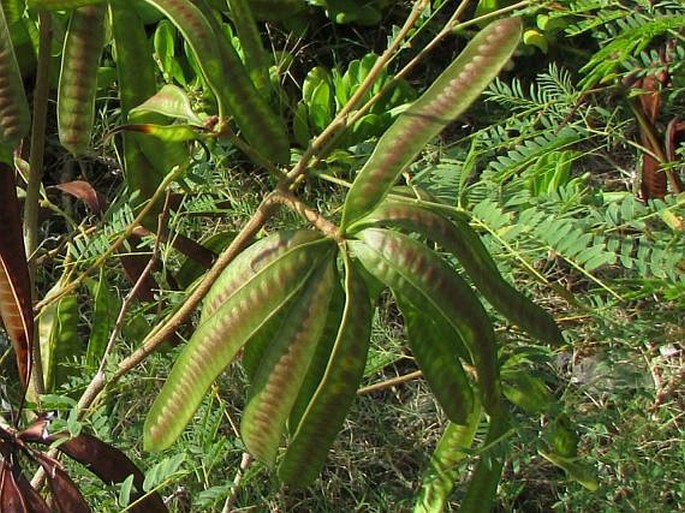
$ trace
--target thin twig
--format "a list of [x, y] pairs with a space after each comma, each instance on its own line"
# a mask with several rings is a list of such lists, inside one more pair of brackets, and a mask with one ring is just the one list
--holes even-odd
[[161, 196], [166, 193], [167, 188], [178, 176], [183, 168], [177, 167], [168, 174], [160, 184], [146, 205], [139, 213], [131, 224], [126, 227], [126, 228], [109, 248], [102, 254], [97, 259], [89, 268], [63, 288], [54, 293], [47, 296], [41, 301], [37, 303], [34, 309], [39, 315], [41, 310], [75, 289], [91, 274], [100, 268], [111, 255], [142, 225], [142, 221], [153, 208]]
[[227, 249], [222, 253], [197, 287], [178, 310], [167, 319], [163, 320], [154, 327], [144, 340], [139, 348], [120, 363], [117, 370], [108, 381], [105, 375], [97, 375], [88, 385], [79, 402], [80, 416], [89, 408], [108, 384], [113, 384], [139, 364], [172, 334], [190, 315], [195, 309], [224, 269], [248, 244], [273, 214], [278, 205], [273, 199], [273, 195], [269, 195], [262, 202], [253, 216], [234, 239]]
[[279, 189], [273, 197], [275, 201], [289, 208], [300, 215], [320, 231], [326, 235], [336, 240], [340, 240], [341, 237], [339, 228], [323, 216], [316, 210], [308, 206], [293, 194], [288, 191]]
[[358, 388], [357, 395], [363, 395], [406, 383], [424, 376], [421, 370], [418, 370], [413, 372], [366, 386], [359, 389]]
[[234, 477], [233, 484], [231, 491], [226, 500], [222, 509], [222, 513], [231, 513], [233, 510], [233, 505], [236, 501], [241, 482], [244, 475], [251, 465], [253, 461], [252, 457], [247, 453], [243, 453], [241, 463], [239, 469]]
[[[34, 94], [32, 121], [31, 144], [29, 163], [29, 170], [24, 208], [24, 240], [28, 263], [28, 269], [31, 288], [32, 300], [36, 299], [35, 275], [36, 267], [33, 257], [38, 245], [38, 225], [39, 197], [43, 174], [44, 155], [50, 76], [52, 21], [51, 13], [45, 10], [39, 10], [39, 44], [36, 83]], [[43, 373], [40, 350], [40, 344], [33, 344], [32, 364], [29, 381], [28, 396], [36, 400], [44, 390]], [[34, 323], [34, 340], [38, 340], [38, 324]]]

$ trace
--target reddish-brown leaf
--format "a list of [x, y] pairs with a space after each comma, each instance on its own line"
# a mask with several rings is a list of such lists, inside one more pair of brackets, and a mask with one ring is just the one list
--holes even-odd
[[[132, 495], [132, 501], [144, 495], [143, 489], [144, 475], [123, 452], [93, 436], [84, 433], [59, 445], [58, 450], [82, 464], [107, 484], [122, 483], [129, 475], [133, 475], [136, 490]], [[37, 442], [45, 444], [50, 444], [58, 439], [67, 438], [65, 434], [48, 434], [49, 421], [44, 417], [39, 419], [17, 436], [24, 442]], [[156, 492], [150, 494], [130, 508], [131, 513], [169, 513], [160, 495]]]
[[[643, 156], [642, 180], [640, 185], [641, 189], [641, 196], [643, 200], [647, 200], [655, 198], [663, 199], [666, 193], [667, 185], [667, 178], [666, 173], [661, 170], [659, 162], [649, 154], [645, 153]], [[648, 143], [646, 144], [649, 148]]]
[[60, 463], [44, 454], [36, 451], [32, 453], [33, 458], [38, 462], [45, 471], [50, 489], [52, 493], [53, 499], [60, 513], [90, 513], [91, 509], [86, 502], [77, 486], [69, 476], [62, 468]]
[[28, 383], [31, 366], [31, 352], [33, 332], [33, 316], [31, 304], [31, 290], [22, 233], [22, 225], [20, 219], [13, 168], [0, 162], [0, 316], [14, 349], [21, 382], [24, 387]]
[[640, 103], [643, 111], [648, 121], [653, 125], [657, 121], [661, 106], [661, 94], [660, 85], [662, 81], [653, 75], [649, 75], [636, 82], [635, 87], [643, 90], [643, 94], [640, 95]]
[[0, 511], [3, 513], [34, 513], [28, 507], [19, 487], [16, 480], [15, 470], [11, 464], [4, 460], [0, 460]]
[[[130, 474], [134, 476], [134, 485], [137, 491], [131, 495], [133, 501], [144, 495], [143, 487], [144, 475], [128, 457], [120, 450], [103, 442], [97, 438], [86, 434], [80, 435], [60, 445], [58, 449], [67, 455], [83, 464], [103, 481], [110, 484], [123, 482]], [[155, 492], [148, 495], [129, 510], [134, 513], [169, 513], [160, 495]]]
[[95, 190], [90, 183], [82, 180], [76, 180], [56, 185], [53, 187], [71, 195], [84, 202], [89, 209], [94, 213], [99, 213], [103, 211], [107, 208], [107, 201], [104, 195]]
[[45, 501], [41, 496], [31, 485], [27, 478], [16, 468], [14, 475], [15, 480], [25, 502], [28, 506], [31, 513], [51, 513], [50, 509]]

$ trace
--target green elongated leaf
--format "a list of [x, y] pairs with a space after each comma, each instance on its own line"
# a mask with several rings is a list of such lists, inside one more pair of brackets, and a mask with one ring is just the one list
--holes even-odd
[[359, 271], [355, 269], [347, 255], [343, 254], [345, 269], [345, 302], [344, 309], [331, 354], [323, 376], [303, 415], [278, 469], [279, 476], [283, 482], [296, 486], [305, 486], [312, 483], [321, 471], [330, 448], [342, 425], [356, 394], [359, 383], [363, 375], [369, 344], [373, 311], [368, 291]]
[[[185, 87], [187, 83], [183, 69], [176, 55], [176, 38], [177, 32], [170, 21], [163, 19], [157, 24], [153, 38], [153, 44], [157, 62], [164, 76], [165, 80], [175, 80]], [[197, 75], [201, 75], [200, 71]]]
[[577, 458], [568, 458], [557, 454], [538, 451], [539, 454], [556, 466], [564, 470], [569, 478], [579, 483], [588, 490], [593, 492], [597, 490], [599, 486], [593, 471], [590, 467], [584, 464]]
[[213, 285], [204, 299], [201, 317], [201, 323], [215, 313], [227, 299], [233, 295], [239, 288], [247, 283], [263, 269], [288, 252], [294, 250], [301, 246], [321, 239], [322, 235], [318, 232], [311, 230], [298, 230], [294, 231], [282, 231], [261, 239], [250, 246], [233, 260]]
[[532, 414], [538, 414], [546, 412], [554, 402], [554, 398], [542, 379], [531, 374], [529, 370], [521, 370], [512, 371], [503, 371], [502, 375], [504, 395], [513, 403]]
[[[76, 296], [72, 294], [65, 297], [45, 308], [39, 320], [39, 331], [41, 355], [41, 361], [43, 369], [43, 379], [46, 392], [53, 392], [62, 384], [66, 382], [70, 370], [65, 365], [83, 352], [83, 347], [80, 342], [77, 329], [78, 321], [78, 304]], [[59, 280], [48, 294], [60, 289], [64, 286], [63, 280]]]
[[481, 417], [481, 405], [476, 401], [472, 403], [473, 408], [464, 424], [448, 423], [438, 444], [431, 457], [429, 465], [423, 475], [420, 488], [414, 508], [414, 513], [435, 513], [443, 511], [444, 506], [455, 485], [461, 469], [459, 463], [468, 456], [468, 452], [472, 445]]
[[144, 24], [136, 12], [133, 0], [118, 0], [109, 4], [114, 40], [114, 45], [119, 84], [119, 94], [122, 111], [122, 118], [127, 121], [129, 112], [137, 106], [141, 105], [156, 94], [156, 87], [155, 64], [150, 53]]
[[251, 5], [248, 0], [227, 0], [230, 11], [231, 19], [232, 19], [239, 37], [244, 56], [244, 62], [251, 80], [257, 90], [263, 97], [268, 98], [271, 85], [269, 77], [268, 62], [268, 58], [262, 42], [260, 34], [252, 12]]
[[288, 427], [290, 436], [294, 434], [322, 379], [327, 368], [342, 320], [346, 299], [345, 291], [340, 281], [341, 277], [337, 276], [329, 305], [325, 326], [310, 365], [288, 419]]
[[27, 0], [28, 7], [32, 9], [44, 9], [49, 11], [68, 10], [76, 9], [81, 7], [101, 4], [105, 4], [104, 0]]
[[369, 273], [391, 288], [396, 295], [403, 297], [419, 310], [426, 305], [440, 315], [440, 322], [451, 326], [459, 335], [467, 349], [476, 368], [484, 407], [490, 413], [498, 406], [500, 398], [499, 372], [494, 334], [491, 323], [484, 309], [467, 284], [436, 254], [420, 243], [402, 234], [382, 229], [369, 228], [357, 234], [361, 241], [349, 241], [350, 247]]
[[303, 289], [291, 305], [275, 338], [265, 351], [250, 388], [250, 395], [241, 420], [241, 434], [248, 451], [263, 462], [273, 464], [281, 437], [284, 432], [287, 418], [295, 401], [325, 325], [326, 316], [335, 278], [335, 259], [328, 251], [326, 258], [310, 276]]
[[57, 101], [57, 111], [59, 138], [62, 145], [75, 155], [82, 155], [89, 145], [94, 118], [94, 107], [97, 88], [97, 73], [104, 43], [105, 33], [104, 21], [105, 3], [80, 7], [72, 12], [64, 43]]
[[0, 6], [0, 147], [5, 146], [15, 147], [28, 132], [30, 125], [30, 117], [28, 105], [19, 68], [12, 43], [8, 26], [3, 9]]
[[563, 337], [552, 316], [537, 305], [526, 296], [519, 292], [502, 277], [495, 263], [478, 235], [470, 226], [466, 217], [455, 213], [450, 219], [429, 209], [413, 204], [401, 202], [389, 202], [383, 204], [352, 228], [357, 229], [363, 226], [394, 226], [418, 233], [437, 243], [455, 256], [483, 295], [500, 313], [543, 342], [557, 344], [563, 344]]
[[91, 319], [91, 330], [86, 353], [86, 364], [92, 368], [97, 368], [108, 341], [110, 332], [113, 328], [120, 308], [120, 300], [110, 289], [105, 275], [104, 268], [101, 268], [100, 274], [97, 281], [91, 279], [87, 284], [92, 296], [93, 313]]
[[521, 22], [517, 17], [492, 22], [473, 39], [456, 59], [412, 106], [400, 115], [390, 128], [383, 134], [371, 156], [355, 180], [347, 196], [344, 207], [341, 227], [344, 231], [354, 222], [372, 211], [384, 198], [403, 169], [412, 161], [425, 145], [451, 121], [464, 112], [496, 76], [515, 50], [521, 35]]
[[474, 408], [474, 399], [471, 385], [459, 359], [461, 344], [458, 340], [459, 336], [449, 324], [442, 322], [439, 316], [433, 316], [430, 309], [417, 308], [409, 301], [402, 297], [399, 291], [395, 291], [397, 301], [404, 318], [410, 347], [413, 355], [422, 372], [433, 394], [451, 421], [457, 424], [466, 424]]
[[[150, 53], [145, 28], [135, 9], [135, 3], [130, 0], [118, 0], [110, 5], [122, 114], [123, 122], [150, 123], [163, 123], [166, 119], [159, 114], [138, 112], [133, 120], [132, 110], [156, 94], [155, 64]], [[179, 165], [188, 159], [188, 153], [183, 143], [169, 143], [137, 133], [124, 133], [124, 144], [125, 179], [130, 192], [136, 196], [136, 206], [150, 198], [165, 176], [174, 166]], [[153, 211], [143, 222], [151, 231], [157, 228], [157, 212]]]
[[273, 112], [255, 88], [236, 52], [221, 30], [206, 4], [200, 2], [196, 5], [188, 0], [145, 0], [150, 4], [162, 11], [181, 33], [193, 52], [201, 69], [205, 80], [217, 99], [220, 119], [225, 119], [228, 112], [233, 116], [248, 142], [254, 146], [256, 150], [271, 160], [282, 163], [289, 159], [289, 146], [284, 124]]
[[494, 500], [500, 480], [505, 459], [504, 449], [500, 447], [489, 447], [490, 445], [498, 443], [509, 429], [509, 422], [503, 413], [497, 413], [491, 417], [488, 433], [484, 443], [488, 450], [480, 455], [480, 459], [472, 475], [464, 498], [459, 509], [459, 513], [486, 513], [492, 510]]
[[293, 303], [298, 297], [293, 297], [283, 306], [277, 314], [273, 316], [261, 326], [258, 332], [253, 335], [244, 347], [242, 355], [241, 364], [250, 384], [253, 382], [268, 347], [276, 339], [286, 317]]
[[244, 344], [299, 291], [307, 281], [317, 263], [324, 257], [332, 242], [325, 240], [301, 245], [265, 266], [256, 274], [250, 277], [208, 317], [202, 322], [176, 361], [166, 382], [151, 408], [144, 426], [144, 447], [148, 450], [160, 450], [169, 446], [178, 436], [190, 420], [212, 382], [232, 360]]
[[132, 124], [120, 125], [113, 133], [121, 131], [135, 132], [147, 134], [162, 141], [169, 142], [185, 142], [195, 140], [199, 138], [199, 134], [195, 126], [184, 124], [161, 125], [150, 123], [142, 123], [140, 124]]
[[[192, 2], [188, 0], [144, 0], [164, 14], [176, 27], [183, 36], [195, 55], [202, 71], [204, 78], [218, 99], [221, 100], [220, 87], [227, 85], [221, 83], [224, 77], [224, 70], [216, 35], [210, 23], [200, 9]], [[222, 114], [222, 105], [220, 100], [220, 115]]]
[[33, 311], [31, 303], [31, 288], [22, 233], [22, 225], [16, 191], [13, 167], [0, 161], [0, 317], [15, 353], [19, 377], [22, 387], [28, 384], [31, 368], [34, 325]]
[[203, 126], [202, 119], [193, 111], [190, 100], [184, 90], [172, 84], [165, 84], [158, 92], [141, 104], [131, 110], [132, 113], [147, 112], [151, 112], [159, 114], [175, 119], [182, 120], [199, 127]]

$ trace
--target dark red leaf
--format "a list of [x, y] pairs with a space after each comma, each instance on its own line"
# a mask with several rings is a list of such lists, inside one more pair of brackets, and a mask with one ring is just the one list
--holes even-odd
[[641, 195], [643, 200], [647, 200], [655, 198], [663, 199], [666, 193], [667, 185], [667, 178], [666, 173], [661, 170], [659, 162], [649, 154], [645, 153], [643, 156], [643, 163], [641, 187]]
[[[123, 452], [88, 434], [82, 434], [60, 445], [59, 450], [83, 464], [103, 481], [110, 484], [123, 482], [130, 474], [134, 476], [134, 484], [137, 493], [132, 493], [132, 500], [136, 500], [144, 495], [143, 487], [144, 475]], [[167, 513], [167, 509], [160, 495], [156, 492], [148, 495], [129, 510], [135, 513]]]
[[[58, 450], [82, 464], [107, 484], [113, 484], [122, 482], [130, 475], [134, 476], [134, 485], [136, 490], [132, 495], [132, 500], [136, 500], [144, 495], [143, 489], [144, 475], [123, 452], [93, 436], [84, 433], [59, 445]], [[39, 419], [17, 436], [24, 442], [37, 442], [45, 444], [50, 444], [56, 440], [66, 438], [66, 434], [48, 434], [49, 421], [44, 417]], [[156, 492], [148, 495], [142, 500], [129, 509], [134, 513], [169, 513], [160, 495]]]
[[13, 168], [0, 162], [0, 315], [6, 331], [14, 349], [21, 382], [24, 388], [28, 382], [31, 368], [31, 354], [33, 331], [33, 315], [31, 303], [31, 290], [25, 252]]
[[104, 195], [95, 190], [90, 183], [80, 180], [76, 180], [56, 185], [53, 187], [71, 195], [84, 202], [89, 209], [95, 213], [99, 213], [103, 211], [107, 208], [107, 201]]
[[4, 460], [0, 460], [0, 511], [3, 513], [33, 513], [29, 508], [16, 481], [15, 471], [9, 463]]
[[33, 488], [28, 480], [22, 473], [15, 471], [15, 479], [18, 486], [26, 503], [29, 507], [29, 511], [32, 513], [51, 513], [50, 509], [45, 501], [37, 491]]
[[38, 462], [45, 471], [50, 489], [52, 493], [54, 502], [60, 513], [90, 513], [91, 509], [86, 502], [77, 486], [62, 468], [60, 463], [44, 454], [36, 451], [32, 453], [33, 458]]
[[661, 93], [659, 85], [663, 82], [651, 74], [636, 82], [635, 87], [641, 89], [645, 92], [640, 95], [640, 102], [643, 111], [648, 121], [653, 125], [656, 123], [661, 107]]

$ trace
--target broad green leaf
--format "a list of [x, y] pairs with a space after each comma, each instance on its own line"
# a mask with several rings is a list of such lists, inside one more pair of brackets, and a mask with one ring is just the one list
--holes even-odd
[[[46, 308], [39, 320], [39, 329], [41, 356], [41, 362], [43, 369], [43, 379], [46, 392], [56, 391], [66, 381], [71, 371], [68, 367], [70, 362], [82, 355], [84, 347], [79, 338], [77, 329], [79, 316], [77, 298], [75, 294], [68, 294]], [[62, 288], [66, 282], [61, 278], [47, 295], [51, 295]]]
[[227, 299], [235, 293], [238, 289], [246, 284], [264, 268], [290, 251], [298, 250], [299, 246], [322, 239], [321, 233], [311, 230], [284, 230], [259, 240], [240, 253], [229, 265], [212, 286], [204, 299], [201, 317], [201, 321], [205, 320], [215, 313]]
[[153, 38], [153, 43], [158, 63], [163, 73], [166, 80], [175, 80], [185, 87], [186, 83], [185, 76], [175, 52], [176, 40], [176, 30], [168, 20], [162, 20], [157, 25]]
[[396, 298], [404, 319], [410, 348], [415, 359], [434, 396], [450, 420], [458, 424], [465, 424], [474, 408], [474, 399], [471, 385], [459, 359], [462, 344], [452, 326], [428, 309], [416, 307], [396, 290]]
[[287, 418], [297, 398], [301, 386], [323, 331], [335, 278], [335, 259], [329, 251], [326, 257], [310, 275], [298, 296], [293, 300], [273, 341], [265, 350], [250, 386], [248, 401], [243, 412], [241, 423], [241, 435], [248, 451], [258, 459], [268, 464], [273, 464], [281, 437], [285, 430]]
[[342, 319], [346, 300], [345, 290], [340, 282], [340, 277], [336, 276], [323, 332], [299, 392], [288, 419], [288, 428], [291, 435], [296, 431], [301, 419], [317, 389], [323, 377], [328, 365]]
[[372, 308], [368, 292], [359, 271], [355, 269], [347, 255], [343, 254], [345, 269], [345, 300], [343, 314], [325, 371], [317, 388], [301, 418], [278, 469], [279, 476], [284, 483], [297, 486], [305, 486], [312, 483], [321, 471], [329, 450], [342, 426], [346, 415], [353, 401], [364, 370], [371, 332]]
[[555, 454], [568, 459], [576, 458], [578, 455], [578, 445], [580, 440], [570, 420], [567, 415], [562, 414], [553, 419], [546, 427], [543, 435], [553, 450]]
[[476, 368], [484, 407], [489, 414], [499, 406], [500, 398], [499, 372], [493, 328], [481, 304], [464, 280], [439, 257], [425, 246], [402, 234], [381, 229], [369, 228], [357, 234], [361, 241], [350, 240], [348, 243], [354, 254], [371, 274], [391, 288], [396, 295], [406, 298], [415, 308], [420, 309], [427, 305], [440, 316], [440, 322], [451, 326], [464, 343]]
[[513, 403], [531, 414], [538, 414], [546, 412], [554, 402], [554, 398], [543, 380], [531, 374], [530, 370], [526, 369], [521, 369], [514, 371], [502, 371], [503, 392], [506, 397]]
[[95, 98], [97, 90], [97, 74], [105, 38], [105, 4], [81, 6], [73, 11], [70, 18], [63, 49], [57, 101], [57, 114], [59, 138], [62, 145], [75, 155], [82, 155], [88, 147], [94, 122], [95, 106]]
[[148, 450], [161, 450], [172, 444], [191, 419], [211, 384], [218, 375], [233, 359], [246, 342], [293, 297], [298, 294], [311, 275], [318, 262], [327, 254], [332, 242], [324, 240], [301, 245], [271, 262], [238, 286], [232, 294], [223, 301], [218, 303], [218, 308], [202, 322], [176, 361], [163, 388], [150, 409], [144, 428], [144, 447]]
[[203, 125], [202, 119], [193, 111], [190, 100], [184, 90], [176, 86], [170, 84], [166, 84], [155, 94], [144, 102], [133, 109], [131, 113], [144, 112], [154, 112], [175, 119], [181, 120], [200, 127]]
[[92, 296], [92, 300], [93, 310], [91, 320], [91, 330], [86, 353], [86, 364], [92, 368], [97, 368], [116, 320], [120, 307], [120, 300], [109, 287], [105, 274], [104, 268], [101, 268], [99, 277], [97, 281], [91, 280], [87, 282], [88, 287]]
[[16, 58], [7, 22], [2, 8], [0, 8], [0, 75], [2, 81], [0, 87], [0, 147], [4, 146], [13, 147], [28, 133], [30, 125], [30, 117], [28, 105], [18, 64]]
[[455, 214], [449, 219], [434, 211], [408, 202], [386, 202], [350, 229], [356, 230], [364, 226], [393, 226], [421, 234], [453, 254], [471, 278], [480, 292], [500, 313], [543, 342], [554, 344], [563, 344], [563, 337], [553, 318], [549, 314], [512, 286], [502, 277], [495, 263], [476, 232], [470, 226], [465, 216]]
[[192, 125], [172, 124], [174, 125], [161, 125], [150, 123], [143, 123], [139, 124], [127, 124], [118, 126], [115, 132], [124, 131], [141, 133], [149, 135], [161, 141], [175, 143], [186, 142], [199, 139], [199, 134], [197, 128]]
[[394, 122], [378, 142], [371, 156], [353, 183], [345, 202], [341, 227], [344, 231], [354, 222], [372, 211], [384, 198], [403, 169], [416, 157], [423, 147], [451, 121], [464, 112], [496, 76], [509, 59], [519, 42], [521, 31], [521, 21], [517, 18], [509, 18], [492, 22], [472, 40], [457, 58], [436, 80], [422, 96]]
[[244, 62], [251, 80], [258, 91], [264, 98], [268, 98], [271, 87], [268, 66], [268, 57], [263, 45], [259, 30], [252, 12], [251, 1], [247, 0], [228, 0], [230, 14], [239, 37], [244, 56]]

